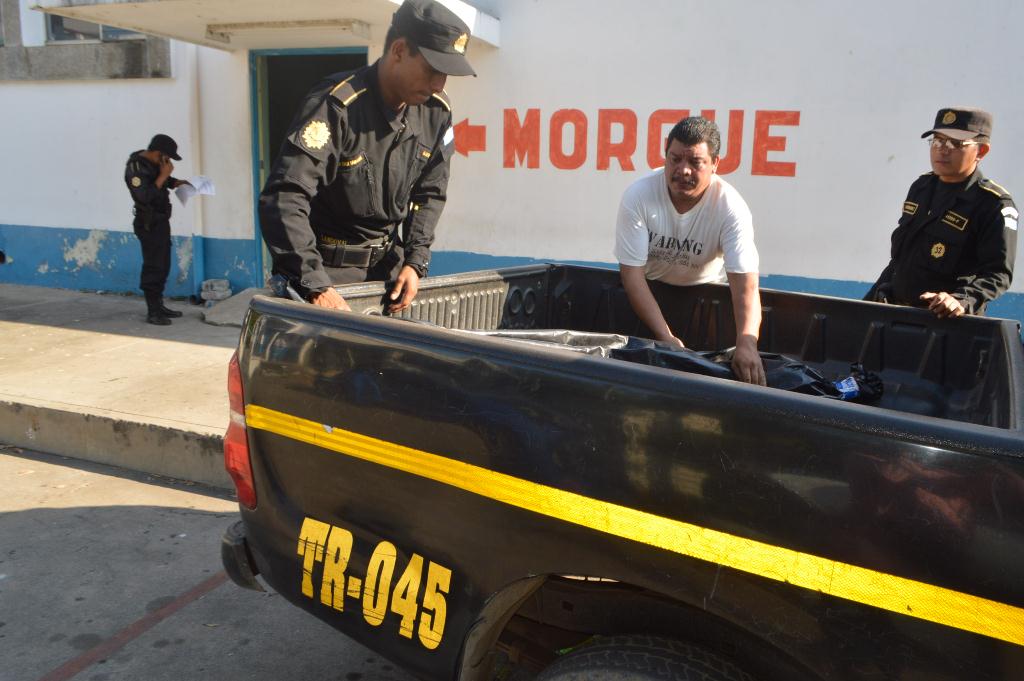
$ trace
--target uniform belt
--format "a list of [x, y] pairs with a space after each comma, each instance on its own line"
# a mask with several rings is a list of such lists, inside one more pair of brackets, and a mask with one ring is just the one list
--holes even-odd
[[390, 249], [392, 243], [390, 238], [383, 238], [376, 243], [368, 242], [361, 245], [317, 243], [317, 249], [323, 260], [323, 264], [328, 267], [352, 266], [357, 267], [371, 267], [380, 262]]
[[166, 212], [162, 212], [145, 204], [139, 204], [137, 203], [133, 205], [133, 210], [136, 214], [149, 212], [155, 216], [164, 217], [169, 217], [170, 214]]

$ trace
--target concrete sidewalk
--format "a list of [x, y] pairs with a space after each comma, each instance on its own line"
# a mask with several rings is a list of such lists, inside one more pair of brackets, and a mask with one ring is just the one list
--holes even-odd
[[255, 289], [244, 292], [209, 309], [169, 300], [168, 305], [185, 313], [170, 326], [162, 327], [146, 324], [143, 298], [4, 284], [0, 291], [0, 442], [225, 488], [234, 488], [223, 468], [222, 438], [228, 419], [226, 376], [228, 361], [237, 344], [242, 319]]

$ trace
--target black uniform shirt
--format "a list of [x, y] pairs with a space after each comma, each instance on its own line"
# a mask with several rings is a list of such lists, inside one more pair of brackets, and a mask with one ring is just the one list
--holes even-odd
[[162, 188], [155, 185], [160, 173], [160, 167], [144, 156], [144, 150], [133, 152], [126, 163], [125, 176], [125, 181], [136, 207], [136, 218], [145, 220], [145, 211], [150, 210], [154, 215], [169, 218], [171, 214], [171, 204], [169, 196], [169, 191], [178, 181], [168, 176]]
[[306, 97], [275, 162], [258, 204], [262, 234], [274, 259], [274, 272], [286, 276], [302, 293], [324, 290], [331, 285], [316, 247], [318, 242], [357, 245], [389, 236], [401, 225], [405, 263], [424, 275], [429, 264], [435, 227], [445, 203], [450, 160], [454, 147], [450, 104], [444, 95], [435, 95], [422, 105], [407, 106], [397, 114], [382, 101], [378, 84], [378, 62], [351, 74], [333, 74], [315, 87]]
[[1011, 283], [1016, 252], [1017, 212], [1012, 198], [1004, 188], [985, 178], [978, 169], [962, 184], [943, 187], [940, 178], [933, 173], [925, 174], [913, 183], [908, 193], [898, 225], [892, 235], [891, 260], [866, 298], [873, 299], [883, 296], [893, 303], [921, 306], [920, 295], [925, 292], [948, 292], [956, 298], [969, 314], [982, 314], [988, 302], [1005, 292]]

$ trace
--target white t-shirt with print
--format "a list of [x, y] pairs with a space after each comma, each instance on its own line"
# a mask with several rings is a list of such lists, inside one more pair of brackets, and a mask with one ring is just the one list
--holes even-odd
[[671, 201], [664, 175], [661, 169], [627, 187], [621, 201], [617, 218], [615, 255], [620, 265], [645, 266], [646, 278], [676, 285], [691, 285], [724, 280], [723, 270], [732, 273], [756, 273], [759, 269], [759, 258], [754, 241], [752, 218], [749, 208], [737, 190], [717, 175], [713, 175], [709, 186], [698, 203], [684, 214], [677, 213]]

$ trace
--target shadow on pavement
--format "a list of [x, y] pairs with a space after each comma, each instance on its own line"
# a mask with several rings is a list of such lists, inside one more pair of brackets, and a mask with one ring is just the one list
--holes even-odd
[[0, 501], [0, 632], [1, 678], [33, 681], [146, 679], [152, 681], [191, 679], [320, 679], [405, 680], [410, 678], [384, 660], [272, 593], [247, 592], [226, 580], [220, 562], [220, 539], [225, 529], [238, 518], [236, 503], [221, 493], [197, 486], [54, 456], [0, 448], [0, 474], [5, 480], [5, 495]]

